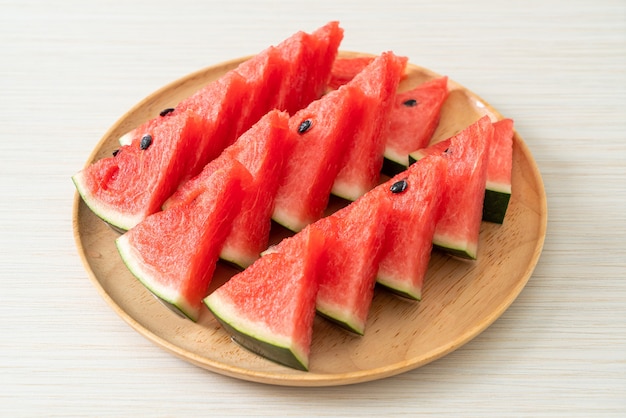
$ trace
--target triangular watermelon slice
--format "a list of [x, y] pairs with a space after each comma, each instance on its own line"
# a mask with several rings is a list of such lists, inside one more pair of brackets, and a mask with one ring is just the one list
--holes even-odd
[[[177, 184], [198, 174], [207, 163], [216, 157], [259, 117], [282, 103], [290, 112], [302, 108], [312, 100], [320, 96], [326, 87], [334, 59], [343, 34], [337, 22], [331, 22], [312, 34], [296, 33], [278, 46], [259, 53], [268, 57], [255, 57], [252, 64], [241, 63], [241, 71], [233, 70], [203, 88], [171, 109], [164, 109], [159, 115], [120, 138], [122, 145], [140, 144], [144, 136], [163, 130], [173, 131], [173, 120], [178, 122], [176, 129], [187, 132], [181, 117], [189, 112], [196, 115], [193, 141], [189, 144], [189, 137], [172, 137], [168, 149], [163, 150], [159, 158], [130, 158], [129, 152], [119, 151], [127, 156], [94, 168], [87, 167], [73, 179], [79, 192], [87, 204], [99, 216], [120, 229], [128, 229], [159, 208]], [[177, 173], [162, 173], [163, 166], [169, 164], [166, 160], [175, 163]], [[267, 71], [257, 68], [253, 70], [249, 67], [260, 63], [270, 66]], [[127, 187], [109, 187], [112, 176], [119, 184]], [[135, 199], [137, 189], [145, 198]], [[159, 181], [167, 177], [167, 188]], [[255, 76], [246, 80], [242, 74]], [[116, 167], [114, 176], [109, 166]], [[278, 86], [278, 90], [270, 90], [273, 85]], [[260, 104], [265, 104], [268, 108], [262, 109]], [[175, 139], [181, 140], [182, 144], [177, 144]], [[270, 95], [272, 99], [261, 96]]]
[[[482, 220], [490, 222], [502, 224], [504, 220], [511, 194], [512, 147], [513, 131], [513, 120], [507, 118], [493, 123], [493, 136], [489, 152], [487, 170], [485, 195], [484, 199]], [[442, 152], [449, 146], [449, 141], [447, 140], [428, 146], [428, 155], [437, 152]], [[411, 164], [426, 155], [425, 148], [411, 153], [409, 159]]]
[[175, 307], [191, 319], [196, 321], [203, 299], [206, 295], [222, 245], [230, 230], [233, 220], [239, 209], [240, 202], [244, 196], [244, 191], [251, 181], [250, 173], [237, 161], [232, 159], [225, 161], [216, 161], [213, 173], [205, 188], [198, 193], [192, 201], [149, 216], [135, 227], [117, 238], [116, 244], [123, 261], [132, 273], [154, 294]]
[[310, 351], [315, 313], [315, 303], [318, 286], [317, 280], [319, 261], [324, 251], [324, 236], [318, 229], [306, 228], [298, 234], [284, 240], [245, 270], [235, 276], [204, 299], [205, 304], [235, 341], [246, 348], [273, 361], [298, 369], [304, 370], [308, 369]]
[[386, 174], [394, 175], [404, 170], [409, 164], [409, 153], [427, 147], [438, 125], [442, 106], [448, 96], [447, 77], [444, 76], [424, 83], [408, 91], [397, 94], [390, 116], [390, 125], [385, 137], [385, 163], [383, 170]]
[[[287, 113], [274, 110], [265, 115], [232, 145], [228, 147], [218, 159], [237, 159], [251, 173], [253, 180], [241, 202], [241, 209], [233, 221], [233, 227], [222, 248], [220, 258], [245, 268], [257, 259], [262, 251], [267, 248], [271, 226], [271, 220], [276, 192], [281, 181], [284, 167], [293, 146], [287, 133], [289, 117]], [[199, 175], [184, 183], [178, 189], [164, 204], [165, 209], [190, 201], [197, 195], [198, 191], [210, 186], [213, 175], [213, 168], [210, 163]]]
[[351, 122], [361, 119], [362, 108], [362, 96], [355, 90], [344, 86], [313, 102], [304, 109], [299, 111], [289, 119], [289, 134], [294, 137], [294, 148], [286, 168], [282, 184], [279, 188], [276, 197], [273, 219], [278, 223], [293, 231], [298, 231], [321, 217], [328, 203], [332, 187], [338, 172], [344, 164], [346, 153], [354, 137], [357, 127]]
[[321, 315], [358, 334], [363, 334], [369, 310], [374, 293], [374, 287], [381, 257], [387, 225], [392, 216], [392, 208], [391, 199], [379, 198], [371, 194], [367, 194], [356, 201], [342, 209], [314, 223], [312, 227], [322, 230], [326, 239], [326, 256], [320, 270], [319, 287], [316, 303], [317, 310]]
[[405, 171], [379, 186], [369, 193], [380, 199], [390, 199], [393, 206], [391, 218], [387, 227], [383, 255], [379, 266], [377, 282], [398, 294], [413, 299], [420, 300], [423, 282], [431, 254], [433, 238], [436, 226], [447, 203], [445, 192], [447, 172], [447, 159], [436, 155], [422, 160], [411, 166]]
[[196, 164], [194, 148], [202, 134], [203, 120], [189, 111], [168, 118], [161, 123], [154, 125], [137, 140], [128, 145], [121, 147], [114, 156], [102, 159], [86, 167], [72, 177], [79, 194], [94, 213], [119, 230], [130, 230], [147, 216], [159, 210], [164, 200], [175, 190], [178, 185], [188, 174], [187, 168]]
[[484, 116], [452, 137], [433, 145], [412, 154], [412, 159], [418, 161], [429, 155], [444, 155], [448, 158], [447, 195], [447, 205], [443, 216], [437, 225], [433, 240], [436, 247], [461, 258], [476, 259], [477, 255], [480, 227], [482, 218], [490, 144], [493, 136], [493, 126], [488, 116]]
[[388, 127], [390, 114], [395, 95], [407, 61], [406, 57], [399, 57], [390, 52], [385, 52], [376, 58], [359, 73], [345, 87], [357, 90], [363, 95], [363, 111], [361, 120], [352, 120], [354, 124], [358, 126], [355, 136], [348, 151], [344, 166], [339, 172], [333, 185], [332, 193], [349, 200], [355, 200], [379, 184], [385, 146], [385, 133]]
[[513, 137], [514, 133], [513, 128], [514, 123], [512, 119], [507, 118], [493, 123], [493, 139], [489, 151], [485, 196], [482, 219], [485, 221], [502, 224], [504, 221], [511, 195], [511, 189], [513, 141]]

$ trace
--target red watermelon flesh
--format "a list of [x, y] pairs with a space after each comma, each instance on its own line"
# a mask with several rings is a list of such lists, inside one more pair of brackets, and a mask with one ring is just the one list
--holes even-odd
[[441, 77], [422, 84], [408, 91], [397, 94], [390, 116], [390, 125], [385, 138], [386, 145], [385, 152], [386, 163], [385, 170], [391, 176], [403, 170], [409, 165], [409, 153], [427, 147], [438, 125], [442, 106], [448, 96], [447, 77]]
[[226, 121], [232, 125], [233, 120], [238, 120], [236, 131], [236, 138], [246, 131], [267, 112], [272, 109], [279, 108], [278, 94], [288, 95], [289, 88], [281, 85], [287, 74], [297, 71], [293, 63], [285, 61], [279, 49], [271, 46], [265, 50], [242, 63], [235, 69], [236, 73], [241, 75], [251, 87], [247, 91], [244, 97], [244, 105], [239, 111], [238, 117]]
[[273, 361], [302, 370], [308, 369], [313, 323], [315, 315], [315, 303], [318, 287], [318, 271], [320, 258], [324, 256], [324, 236], [318, 229], [307, 228], [298, 234], [282, 241], [269, 253], [263, 256], [242, 272], [234, 276], [205, 299], [205, 304], [235, 341], [244, 347]]
[[210, 161], [218, 156], [236, 137], [238, 124], [233, 124], [232, 120], [237, 120], [240, 125], [251, 125], [250, 121], [245, 116], [250, 106], [244, 101], [247, 95], [262, 89], [260, 85], [256, 87], [236, 72], [230, 71], [217, 80], [209, 84], [181, 102], [171, 111], [163, 110], [162, 115], [148, 121], [126, 134], [120, 141], [124, 143], [139, 141], [143, 135], [153, 127], [182, 112], [191, 112], [200, 117], [203, 135], [198, 138], [195, 149], [196, 162], [188, 168], [189, 177], [196, 175]]
[[192, 320], [196, 320], [209, 286], [222, 245], [231, 228], [232, 222], [239, 209], [239, 203], [244, 195], [244, 191], [251, 181], [250, 173], [237, 161], [231, 159], [227, 164], [217, 167], [205, 189], [189, 202], [149, 216], [134, 228], [119, 237], [116, 241], [117, 248], [124, 262], [131, 272], [155, 295], [176, 307]]
[[511, 194], [512, 158], [513, 130], [514, 120], [506, 118], [493, 123], [493, 137], [492, 144], [489, 150], [486, 185], [485, 198], [483, 209], [483, 220], [496, 223], [503, 223], [508, 206]]
[[369, 193], [380, 199], [390, 199], [393, 206], [392, 213], [387, 228], [383, 254], [378, 271], [377, 282], [387, 288], [403, 296], [420, 301], [423, 282], [431, 254], [433, 238], [436, 225], [441, 217], [446, 204], [445, 190], [447, 167], [447, 159], [437, 156], [433, 156], [421, 160], [393, 178], [379, 186]]
[[343, 31], [339, 26], [338, 22], [332, 21], [310, 34], [300, 31], [282, 42], [277, 47], [284, 61], [292, 65], [293, 70], [282, 77], [283, 85], [282, 94], [278, 94], [278, 103], [276, 107], [293, 114], [312, 101], [320, 98], [325, 91], [332, 67], [337, 54], [339, 45], [343, 37]]
[[341, 58], [337, 58], [333, 64], [330, 79], [327, 86], [331, 89], [336, 89], [349, 82], [375, 59], [375, 57], [369, 56], [360, 56], [362, 57]]
[[182, 179], [188, 175], [188, 168], [195, 163], [194, 147], [202, 135], [203, 123], [199, 117], [189, 112], [185, 112], [171, 117], [145, 131], [143, 135], [150, 135], [151, 143], [143, 150], [141, 146], [141, 140], [133, 141], [130, 145], [122, 146], [115, 156], [102, 159], [90, 165], [72, 177], [78, 191], [85, 202], [93, 212], [118, 229], [125, 230], [131, 229], [147, 216], [159, 210], [164, 201], [176, 188]]
[[422, 150], [418, 154], [418, 159], [431, 155], [445, 155], [448, 160], [448, 171], [446, 191], [448, 201], [442, 219], [438, 222], [433, 240], [435, 246], [454, 255], [464, 258], [476, 259], [485, 192], [487, 169], [489, 158], [488, 150], [492, 141], [493, 131], [492, 123], [487, 115], [483, 117], [452, 137]]
[[[511, 193], [512, 146], [513, 128], [513, 119], [503, 119], [492, 124], [493, 130], [493, 135], [488, 158], [485, 193], [482, 220], [497, 223], [503, 223]], [[410, 154], [410, 163], [433, 153], [442, 153], [449, 147], [450, 138], [421, 150], [416, 151]]]
[[381, 258], [386, 228], [391, 216], [392, 205], [390, 199], [376, 197], [366, 194], [355, 202], [327, 217], [320, 219], [311, 226], [322, 230], [326, 239], [326, 259], [321, 268], [319, 280], [319, 289], [316, 302], [317, 311], [323, 316], [356, 333], [363, 335], [370, 306], [372, 301], [379, 264]]
[[309, 83], [313, 80], [315, 80], [314, 94], [311, 97], [320, 98], [326, 92], [328, 82], [331, 76], [332, 68], [337, 57], [340, 44], [343, 39], [343, 29], [340, 28], [338, 22], [332, 21], [313, 32], [312, 34], [324, 48], [326, 46], [326, 51], [323, 55], [318, 64], [313, 67], [313, 75], [309, 76]]
[[[195, 122], [198, 126], [193, 144], [187, 144], [187, 138], [177, 138], [184, 143], [178, 144], [171, 140], [168, 154], [185, 150], [184, 155], [174, 157], [184, 163], [177, 166], [181, 176], [166, 176], [168, 185], [188, 179], [199, 173], [208, 162], [215, 158], [245, 129], [253, 124], [257, 118], [276, 107], [272, 99], [263, 99], [263, 94], [289, 101], [290, 110], [302, 108], [324, 91], [343, 31], [336, 22], [332, 22], [310, 35], [297, 33], [279, 46], [260, 53], [268, 57], [255, 58], [253, 65], [264, 64], [269, 67], [265, 70], [255, 68], [256, 72], [242, 64], [240, 72], [246, 75], [263, 75], [248, 80], [235, 70], [231, 71], [184, 100], [174, 109], [165, 109], [161, 114], [125, 135], [120, 140], [123, 145], [138, 144], [146, 133], [162, 130], [160, 126], [165, 123], [163, 130], [171, 129], [169, 121], [189, 112], [197, 115]], [[126, 173], [123, 179], [127, 187], [109, 188], [105, 191], [98, 190], [111, 176], [112, 171], [107, 168], [110, 162], [93, 169], [92, 177], [101, 173], [109, 177], [92, 181], [88, 185], [83, 182], [83, 173], [74, 177], [77, 188], [89, 207], [99, 216], [121, 229], [128, 229], [161, 206], [166, 197], [157, 190], [150, 189], [145, 183], [130, 184], [143, 178], [145, 172], [151, 172], [150, 176], [162, 178], [164, 173], [158, 173], [160, 165], [146, 166], [146, 160], [136, 161], [130, 159], [128, 153], [126, 157], [117, 160], [115, 164], [117, 172]], [[142, 195], [154, 194], [143, 200], [134, 199], [136, 189], [142, 189]], [[145, 167], [141, 175], [133, 171], [133, 167]], [[278, 90], [270, 90], [279, 79]], [[260, 102], [272, 107], [262, 109]], [[310, 75], [303, 79], [302, 73]], [[119, 196], [109, 197], [113, 192]], [[147, 201], [149, 205], [139, 206]]]
[[293, 231], [299, 231], [309, 224], [321, 218], [329, 200], [331, 190], [337, 174], [345, 162], [345, 156], [356, 131], [354, 120], [360, 120], [363, 110], [361, 96], [345, 86], [326, 95], [292, 116], [289, 122], [289, 135], [293, 136], [294, 148], [286, 167], [283, 182], [277, 192], [273, 217], [276, 222]]
[[407, 61], [406, 57], [399, 57], [390, 52], [385, 52], [376, 58], [349, 82], [345, 87], [357, 90], [363, 96], [362, 100], [364, 109], [360, 120], [352, 120], [353, 124], [357, 125], [357, 131], [348, 151], [344, 165], [336, 177], [332, 190], [333, 194], [353, 201], [379, 184], [385, 146], [385, 139], [384, 134], [388, 126], [391, 107]]
[[214, 163], [209, 164], [199, 175], [184, 183], [178, 189], [165, 203], [164, 208], [170, 208], [190, 201], [212, 181], [214, 167], [221, 161], [232, 159], [239, 161], [251, 174], [253, 180], [246, 194], [242, 199], [240, 211], [233, 221], [233, 227], [222, 248], [220, 258], [245, 268], [259, 257], [260, 253], [267, 248], [271, 226], [271, 220], [276, 192], [281, 181], [285, 164], [291, 152], [292, 144], [288, 142], [291, 138], [287, 133], [289, 117], [287, 113], [274, 110], [265, 115], [232, 145], [226, 149]]
[[487, 170], [487, 185], [493, 184], [495, 188], [508, 188], [510, 193], [512, 157], [513, 130], [514, 120], [506, 118], [493, 123], [493, 143], [489, 151], [489, 162]]
[[[189, 110], [201, 116], [206, 122], [204, 139], [208, 144], [204, 147], [198, 146], [198, 160], [196, 165], [191, 171], [192, 176], [200, 172], [207, 163], [215, 158], [229, 145], [237, 138], [240, 133], [237, 128], [242, 126], [249, 127], [257, 120], [251, 120], [248, 110], [251, 106], [246, 100], [247, 93], [262, 90], [262, 84], [255, 85], [234, 71], [230, 71], [214, 82], [208, 85], [195, 94], [179, 103], [174, 112]], [[239, 121], [235, 125], [233, 121]]]

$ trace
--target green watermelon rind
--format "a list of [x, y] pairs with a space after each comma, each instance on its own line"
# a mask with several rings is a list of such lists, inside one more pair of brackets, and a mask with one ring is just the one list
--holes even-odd
[[503, 184], [491, 182], [487, 182], [484, 200], [482, 221], [502, 224], [504, 221], [511, 195], [511, 184]]
[[[478, 242], [466, 242], [460, 241], [435, 233], [433, 240], [433, 247], [438, 250], [463, 259], [476, 260], [477, 256], [477, 252]], [[425, 156], [421, 149], [410, 154], [409, 157], [410, 164], [413, 164]], [[485, 210], [489, 211], [493, 207], [486, 197], [483, 200], [483, 221], [485, 214]], [[485, 191], [485, 197], [487, 194], [487, 188]], [[506, 190], [506, 185], [503, 189]]]
[[122, 235], [115, 240], [116, 246], [123, 262], [131, 273], [155, 296], [173, 307], [188, 318], [195, 322], [198, 318], [199, 314], [198, 310], [188, 301], [180, 295], [175, 288], [169, 288], [164, 286], [160, 286], [155, 279], [159, 272], [154, 272], [144, 266], [130, 242], [127, 235]]
[[[384, 155], [382, 168], [380, 172], [386, 175], [392, 177], [406, 170], [410, 164], [410, 156], [407, 158], [393, 153], [389, 150], [386, 150]], [[405, 162], [401, 162], [401, 160], [406, 160]]]
[[313, 223], [316, 219], [309, 219], [309, 220], [302, 218], [290, 213], [282, 208], [278, 207], [275, 207], [271, 218], [275, 222], [293, 232], [298, 232], [305, 228], [308, 224]]
[[83, 201], [93, 213], [116, 230], [122, 233], [132, 228], [144, 219], [144, 215], [140, 214], [132, 216], [125, 212], [119, 211], [113, 206], [102, 204], [96, 204], [100, 201], [96, 199], [85, 184], [84, 171], [80, 171], [71, 177], [71, 178], [77, 190]]
[[243, 252], [236, 248], [224, 245], [219, 255], [220, 259], [225, 262], [240, 270], [242, 270], [248, 267], [252, 264], [259, 258], [261, 254], [258, 254], [254, 256], [251, 254]]
[[477, 255], [478, 243], [476, 242], [455, 240], [451, 238], [435, 233], [433, 240], [433, 248], [444, 252], [450, 255], [461, 258], [471, 260], [477, 260]]
[[337, 307], [320, 305], [318, 300], [316, 307], [316, 311], [320, 316], [333, 323], [349, 331], [359, 335], [364, 335], [365, 324], [358, 320], [349, 310], [337, 309]]
[[398, 280], [391, 277], [383, 277], [379, 275], [376, 280], [377, 285], [381, 286], [387, 290], [393, 293], [408, 299], [411, 299], [417, 301], [421, 301], [422, 296], [420, 288], [408, 287], [407, 286], [406, 280]]
[[[502, 224], [508, 209], [508, 206], [512, 192], [512, 187], [510, 183], [498, 183], [487, 181], [485, 190], [485, 194], [483, 204], [483, 212], [482, 221]], [[424, 157], [422, 150], [418, 150], [409, 154], [409, 164], [412, 165], [420, 159]]]
[[239, 315], [237, 306], [218, 296], [214, 293], [205, 298], [203, 302], [222, 326], [232, 337], [233, 341], [254, 353], [274, 362], [304, 371], [308, 371], [308, 357], [305, 352], [297, 347], [289, 337], [277, 335], [267, 328], [265, 324], [248, 320]]
[[347, 182], [335, 181], [331, 190], [331, 194], [337, 197], [350, 201], [354, 201], [363, 195], [370, 190], [366, 190], [361, 187], [351, 184]]

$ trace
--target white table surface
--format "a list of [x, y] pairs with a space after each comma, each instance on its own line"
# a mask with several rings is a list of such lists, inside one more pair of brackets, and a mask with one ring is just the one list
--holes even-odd
[[[0, 228], [0, 416], [392, 416], [438, 415], [447, 416], [626, 416], [626, 4], [625, 0], [495, 1], [261, 1], [59, 1], [0, 1]], [[75, 191], [69, 177], [80, 169], [106, 129], [139, 100], [171, 81], [203, 67], [260, 51], [301, 29], [311, 31], [330, 20], [339, 20], [346, 31], [342, 49], [373, 52], [392, 50], [465, 85], [517, 122], [515, 126], [530, 148], [543, 175], [548, 198], [549, 221], [543, 254], [526, 288], [505, 314], [483, 333], [457, 351], [422, 368], [383, 380], [349, 386], [324, 388], [288, 388], [251, 383], [208, 372], [166, 353], [129, 327], [100, 297], [82, 266], [72, 234], [72, 202]]]

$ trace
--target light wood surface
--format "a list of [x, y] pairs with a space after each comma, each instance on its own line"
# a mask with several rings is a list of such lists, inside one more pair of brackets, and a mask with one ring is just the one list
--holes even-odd
[[[0, 183], [5, 196], [0, 203], [2, 285], [0, 363], [0, 405], [3, 416], [171, 416], [195, 415], [410, 416], [433, 414], [452, 416], [625, 416], [626, 410], [626, 251], [626, 5], [622, 0], [501, 3], [494, 1], [281, 2], [252, 1], [212, 2], [111, 2], [58, 1], [3, 2], [0, 15], [0, 134], [2, 142]], [[468, 87], [516, 123], [516, 128], [536, 160], [545, 185], [549, 217], [543, 254], [524, 290], [500, 318], [465, 346], [425, 366], [390, 378], [336, 388], [287, 388], [244, 381], [214, 373], [173, 356], [130, 327], [101, 296], [82, 265], [72, 232], [73, 186], [69, 177], [80, 169], [107, 130], [137, 102], [168, 83], [207, 66], [254, 53], [300, 29], [311, 30], [336, 18], [346, 30], [342, 49], [376, 53], [389, 49]]]

